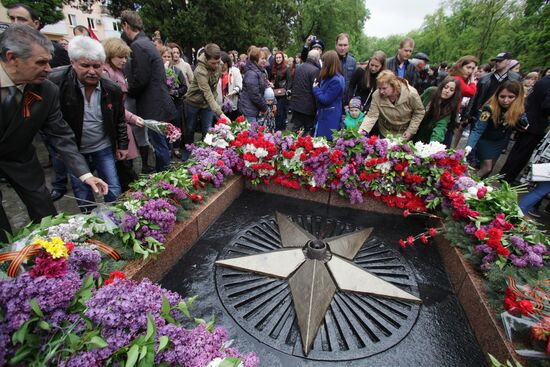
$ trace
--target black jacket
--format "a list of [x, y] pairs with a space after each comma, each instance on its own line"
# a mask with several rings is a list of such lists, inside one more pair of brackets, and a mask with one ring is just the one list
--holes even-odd
[[370, 72], [360, 67], [356, 69], [351, 78], [347, 94], [345, 97], [346, 105], [350, 103], [348, 102], [354, 97], [361, 97], [361, 110], [365, 112], [369, 110], [372, 97], [377, 88], [376, 78], [373, 78], [371, 87], [369, 89], [366, 85], [364, 80], [365, 76], [365, 72]]
[[[404, 78], [408, 81], [410, 86], [417, 87], [418, 79], [418, 73], [416, 69], [416, 66], [409, 61], [406, 62], [406, 67], [404, 75]], [[389, 58], [386, 62], [386, 68], [392, 71], [396, 75], [398, 75], [398, 68], [399, 64], [398, 61], [397, 56], [393, 56], [395, 57]]]
[[[102, 76], [100, 80], [101, 96], [101, 106], [104, 128], [109, 138], [113, 150], [120, 149], [124, 150], [128, 149], [128, 140], [122, 91], [118, 85], [106, 77]], [[75, 134], [78, 147], [80, 147], [82, 135], [84, 111], [84, 98], [79, 86], [76, 74], [71, 65], [57, 68], [50, 74], [49, 79], [59, 87], [60, 93], [60, 103], [63, 116]]]
[[24, 90], [35, 93], [43, 99], [32, 103], [29, 108], [29, 117], [23, 117], [21, 108], [16, 109], [12, 116], [5, 115], [0, 110], [0, 170], [5, 174], [27, 190], [32, 191], [37, 190], [45, 182], [44, 173], [37, 156], [36, 151], [32, 142], [40, 130], [55, 148], [71, 171], [77, 176], [90, 172], [85, 160], [78, 151], [75, 141], [74, 133], [63, 119], [59, 106], [59, 89], [51, 82], [47, 80], [40, 84], [28, 84]]
[[529, 122], [528, 132], [534, 134], [544, 135], [545, 131], [549, 124], [548, 119], [550, 115], [550, 75], [546, 75], [534, 85], [533, 90], [527, 98], [526, 103], [526, 111]]
[[480, 110], [493, 95], [500, 84], [507, 80], [515, 80], [519, 81], [521, 77], [517, 74], [509, 70], [506, 76], [502, 81], [498, 82], [495, 76], [494, 77], [495, 72], [492, 72], [484, 76], [477, 81], [476, 93], [474, 97], [470, 102], [465, 113], [464, 112], [465, 117], [474, 120], [478, 117]]
[[151, 119], [168, 122], [173, 121], [176, 117], [176, 108], [169, 94], [168, 87], [166, 83], [166, 75], [163, 62], [160, 54], [151, 41], [143, 32], [140, 32], [130, 44], [131, 52], [132, 50], [131, 58], [126, 66], [126, 75], [128, 82], [128, 94], [136, 99], [137, 111], [137, 115], [145, 119]]
[[290, 108], [295, 111], [311, 116], [315, 115], [317, 110], [315, 98], [313, 94], [313, 86], [314, 80], [319, 78], [320, 68], [318, 64], [314, 63], [311, 59], [307, 59], [307, 61], [296, 68], [292, 85], [292, 95], [290, 103]]

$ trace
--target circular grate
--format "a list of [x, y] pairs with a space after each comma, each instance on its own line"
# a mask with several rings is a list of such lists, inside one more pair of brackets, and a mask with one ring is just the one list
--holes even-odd
[[[420, 306], [412, 303], [369, 295], [337, 291], [332, 301], [318, 332], [308, 359], [333, 361], [360, 359], [379, 353], [395, 345], [407, 335], [417, 319]], [[234, 320], [248, 333], [261, 342], [287, 354], [304, 358], [300, 335], [295, 318], [290, 290], [287, 281], [223, 267], [215, 267], [215, 275], [217, 291], [223, 305]], [[418, 297], [417, 284], [411, 269], [398, 252], [388, 247], [378, 238], [371, 235], [353, 260], [358, 266]], [[282, 248], [277, 224], [274, 218], [262, 220], [246, 229], [226, 246], [220, 256], [220, 260], [272, 251]], [[331, 237], [360, 230], [356, 225], [317, 216], [295, 216], [290, 219], [316, 236]]]

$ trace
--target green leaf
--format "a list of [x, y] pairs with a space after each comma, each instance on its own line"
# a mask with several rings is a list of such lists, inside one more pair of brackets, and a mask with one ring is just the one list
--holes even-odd
[[191, 318], [191, 316], [186, 303], [185, 301], [181, 301], [178, 305], [178, 309], [183, 313], [189, 318]]
[[[146, 341], [148, 341], [152, 338], [150, 337], [154, 337], [156, 333], [155, 332], [156, 330], [153, 318], [151, 313], [149, 311], [147, 318], [147, 332], [145, 338]], [[164, 305], [164, 301], [163, 299], [163, 303]]]
[[71, 348], [74, 349], [80, 344], [81, 340], [81, 338], [77, 335], [72, 333], [68, 333], [67, 336], [68, 341]]
[[135, 343], [130, 349], [127, 354], [127, 359], [125, 367], [133, 367], [136, 363], [138, 359], [139, 353], [139, 346]]
[[32, 298], [29, 302], [33, 311], [36, 315], [40, 317], [44, 317], [44, 315], [41, 310], [36, 299], [34, 298]]
[[33, 353], [33, 349], [28, 347], [29, 346], [22, 346], [22, 347], [18, 349], [14, 356], [9, 360], [9, 365], [17, 365], [21, 363], [29, 354]]
[[42, 329], [42, 330], [49, 331], [51, 330], [51, 328], [50, 324], [43, 320], [40, 320], [37, 325], [38, 327]]
[[159, 345], [157, 353], [159, 353], [163, 351], [166, 347], [167, 346], [169, 341], [169, 337], [165, 335], [161, 337], [160, 337], [159, 341]]
[[23, 323], [19, 329], [13, 333], [12, 338], [12, 344], [14, 344], [18, 343], [23, 344], [26, 336], [27, 336], [29, 324], [33, 321], [32, 319]]
[[109, 345], [108, 344], [104, 339], [99, 336], [93, 336], [87, 344], [93, 345], [98, 347], [99, 348], [104, 348]]
[[141, 347], [141, 351], [139, 356], [139, 360], [141, 360], [146, 356], [148, 349], [146, 345], [144, 345]]

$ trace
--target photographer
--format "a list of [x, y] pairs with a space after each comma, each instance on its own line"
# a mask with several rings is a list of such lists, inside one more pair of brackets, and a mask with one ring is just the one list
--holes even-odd
[[308, 52], [315, 49], [319, 51], [319, 55], [321, 56], [323, 52], [324, 48], [324, 42], [319, 39], [314, 35], [309, 35], [303, 47], [302, 51], [300, 55], [301, 60], [305, 63], [307, 60], [308, 56]]

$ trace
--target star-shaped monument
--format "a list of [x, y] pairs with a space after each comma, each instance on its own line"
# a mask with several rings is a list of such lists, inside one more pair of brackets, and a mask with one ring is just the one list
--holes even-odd
[[288, 280], [301, 337], [304, 354], [308, 355], [318, 331], [337, 289], [341, 291], [362, 293], [420, 303], [420, 299], [387, 282], [356, 265], [352, 261], [374, 228], [369, 228], [347, 234], [320, 240], [280, 213], [275, 214], [281, 238], [282, 249], [264, 253], [216, 261], [216, 265], [224, 266], [243, 271], [247, 271]]

